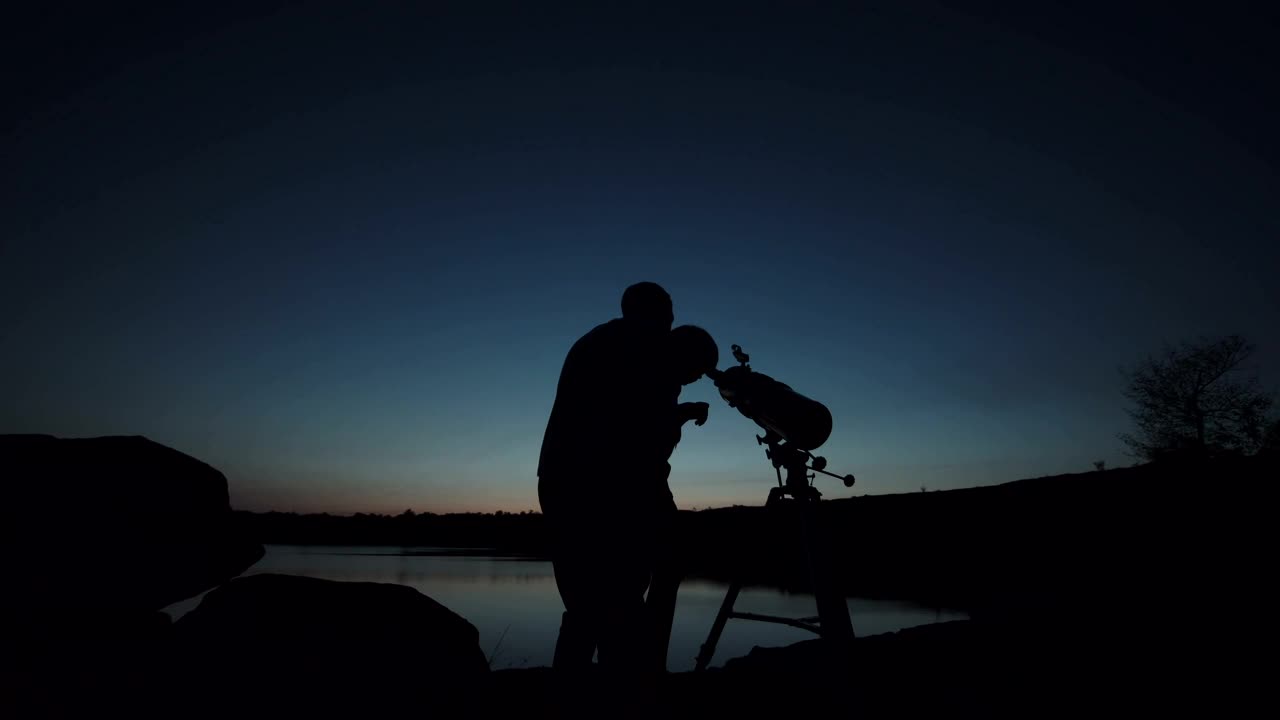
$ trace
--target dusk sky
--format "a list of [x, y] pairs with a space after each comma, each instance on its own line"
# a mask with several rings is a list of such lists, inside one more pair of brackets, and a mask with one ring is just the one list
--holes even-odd
[[[752, 354], [752, 365], [831, 408], [835, 431], [820, 453], [860, 485], [823, 484], [829, 497], [962, 487], [1130, 463], [1115, 435], [1127, 429], [1119, 368], [1176, 340], [1239, 332], [1259, 345], [1258, 368], [1267, 387], [1280, 385], [1280, 190], [1274, 20], [1212, 8], [1215, 17], [1168, 17], [1166, 3], [1116, 14], [1061, 4], [1010, 17], [953, 4], [895, 2], [802, 12], [789, 4], [723, 4], [723, 12], [609, 3], [609, 10], [505, 10], [483, 3], [245, 5], [154, 11], [123, 4], [7, 22], [0, 160], [5, 206], [0, 218], [0, 431], [78, 436], [143, 435], [209, 462], [227, 475], [236, 508], [341, 512], [536, 510], [537, 455], [565, 351], [590, 327], [618, 316], [622, 289], [642, 279], [661, 283], [674, 297], [676, 322], [705, 326], [720, 343], [723, 368], [735, 342]], [[706, 427], [685, 429], [670, 484], [681, 507], [762, 503], [774, 478], [749, 421], [725, 405], [705, 379], [681, 396], [712, 403]]]

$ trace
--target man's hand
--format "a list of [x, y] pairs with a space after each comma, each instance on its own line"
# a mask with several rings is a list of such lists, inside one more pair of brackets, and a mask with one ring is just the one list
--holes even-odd
[[682, 421], [694, 420], [696, 426], [701, 426], [708, 420], [709, 404], [705, 402], [695, 402], [691, 403], [683, 403], [680, 405]]

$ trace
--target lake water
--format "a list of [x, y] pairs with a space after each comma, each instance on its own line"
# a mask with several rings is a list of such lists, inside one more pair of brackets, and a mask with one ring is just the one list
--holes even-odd
[[[485, 556], [431, 555], [431, 548], [304, 546], [267, 546], [265, 557], [244, 574], [276, 573], [308, 576], [332, 580], [395, 583], [411, 586], [466, 618], [479, 630], [481, 647], [496, 669], [550, 665], [563, 608], [549, 561]], [[690, 579], [680, 587], [667, 665], [671, 671], [692, 670], [695, 657], [710, 628], [728, 587], [724, 582]], [[849, 598], [848, 605], [857, 635], [877, 634], [929, 623], [965, 618], [964, 613], [894, 601]], [[753, 646], [778, 646], [816, 637], [805, 631], [781, 625], [730, 619], [718, 645], [713, 666], [750, 651]], [[737, 610], [799, 618], [816, 614], [812, 596], [767, 588], [744, 588], [736, 605]], [[196, 606], [200, 598], [193, 598], [166, 609], [175, 619]]]

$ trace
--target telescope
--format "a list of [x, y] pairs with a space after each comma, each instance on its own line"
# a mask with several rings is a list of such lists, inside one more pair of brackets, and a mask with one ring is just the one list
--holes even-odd
[[826, 406], [795, 391], [789, 386], [750, 368], [748, 355], [737, 345], [732, 345], [733, 356], [739, 364], [724, 371], [714, 370], [707, 373], [727, 403], [766, 431], [756, 438], [758, 443], [767, 446], [766, 456], [771, 461], [778, 479], [778, 486], [770, 489], [766, 507], [791, 509], [798, 522], [797, 533], [787, 533], [801, 540], [811, 577], [818, 613], [816, 618], [789, 618], [734, 610], [738, 595], [744, 584], [740, 578], [732, 581], [708, 636], [697, 656], [695, 670], [702, 671], [708, 667], [727, 621], [735, 618], [783, 624], [817, 633], [823, 639], [843, 647], [855, 638], [845, 598], [831, 579], [820, 533], [816, 528], [818, 519], [817, 504], [822, 494], [812, 483], [818, 473], [843, 480], [845, 487], [852, 487], [856, 481], [853, 475], [839, 476], [826, 470], [826, 459], [811, 453], [827, 441], [832, 431], [832, 416]]
[[733, 354], [739, 365], [725, 370], [708, 373], [725, 401], [759, 426], [798, 449], [809, 451], [816, 449], [826, 442], [832, 430], [832, 415], [825, 405], [798, 393], [788, 386], [763, 373], [754, 372], [748, 364], [750, 357], [737, 345], [732, 345]]
[[727, 403], [767, 432], [757, 439], [759, 443], [769, 445], [772, 451], [779, 447], [790, 453], [802, 454], [805, 460], [813, 460], [811, 469], [843, 480], [848, 487], [853, 485], [852, 475], [838, 476], [825, 471], [825, 459], [810, 454], [826, 442], [832, 432], [832, 415], [824, 404], [800, 394], [787, 385], [765, 374], [753, 371], [749, 365], [750, 358], [739, 345], [731, 345], [734, 358], [739, 364], [724, 371], [716, 370], [707, 373]]

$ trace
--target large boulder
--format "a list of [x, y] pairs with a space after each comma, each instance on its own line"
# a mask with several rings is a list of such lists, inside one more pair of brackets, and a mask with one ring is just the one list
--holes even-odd
[[4, 640], [0, 656], [0, 717], [162, 717], [170, 706], [164, 687], [172, 655], [172, 628], [169, 614], [157, 611], [98, 610], [92, 606], [93, 596], [82, 597], [85, 608], [55, 614], [32, 609], [28, 612], [11, 611], [2, 618]]
[[62, 439], [46, 435], [1, 435], [0, 440], [0, 477], [4, 477], [7, 500], [1, 515], [8, 536], [9, 563], [5, 604], [20, 612], [62, 613], [90, 606], [97, 612], [117, 610], [126, 613], [152, 612], [210, 589], [243, 572], [263, 555], [263, 546], [237, 531], [229, 504], [226, 478], [218, 470], [183, 453], [141, 437]]
[[300, 576], [261, 574], [236, 579], [204, 596], [200, 605], [174, 624], [178, 663], [184, 670], [183, 696], [202, 699], [206, 710], [224, 711], [250, 704], [256, 709], [279, 708], [315, 715], [359, 710], [439, 707], [477, 701], [472, 695], [488, 675], [488, 664], [480, 647], [477, 629], [462, 617], [411, 587], [394, 584], [332, 581]]

